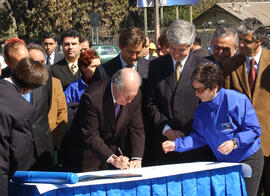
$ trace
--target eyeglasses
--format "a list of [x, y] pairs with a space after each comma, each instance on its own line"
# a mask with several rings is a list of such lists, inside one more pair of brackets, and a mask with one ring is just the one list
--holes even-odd
[[200, 94], [201, 94], [208, 88], [204, 87], [196, 88], [192, 87], [194, 90]]

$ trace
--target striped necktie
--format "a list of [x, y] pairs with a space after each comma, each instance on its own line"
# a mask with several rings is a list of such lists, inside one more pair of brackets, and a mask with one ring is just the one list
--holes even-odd
[[250, 69], [248, 77], [248, 80], [251, 93], [253, 95], [255, 83], [256, 76], [255, 65], [254, 67], [255, 61], [256, 60], [252, 59], [250, 61]]

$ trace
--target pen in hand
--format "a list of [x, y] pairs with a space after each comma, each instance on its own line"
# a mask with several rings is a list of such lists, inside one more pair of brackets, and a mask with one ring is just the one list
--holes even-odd
[[118, 150], [121, 156], [124, 156], [122, 151], [120, 147], [118, 147]]
[[128, 168], [129, 166], [129, 158], [125, 156], [124, 155], [120, 147], [117, 148], [120, 154], [120, 158], [123, 163], [127, 164]]

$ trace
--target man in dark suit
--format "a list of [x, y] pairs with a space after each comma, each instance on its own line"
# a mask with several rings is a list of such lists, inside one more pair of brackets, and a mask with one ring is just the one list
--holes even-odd
[[[24, 162], [19, 169], [22, 170], [46, 170], [51, 169], [53, 147], [52, 142], [52, 138], [48, 122], [48, 114], [51, 103], [51, 77], [49, 77], [46, 85], [40, 87], [35, 89], [30, 93], [24, 95], [25, 99], [31, 103], [34, 107], [36, 111], [36, 118], [33, 125], [33, 129], [32, 133], [33, 137], [33, 140], [30, 146], [30, 149], [26, 157]], [[15, 40], [7, 44], [4, 49], [5, 60], [8, 65], [9, 69], [12, 70], [16, 67], [17, 62], [23, 58], [30, 56], [29, 52], [25, 44], [21, 41]], [[10, 77], [10, 74], [5, 76]]]
[[[239, 54], [226, 61], [222, 66], [225, 76], [225, 88], [236, 90], [247, 95], [251, 101], [255, 109], [262, 132], [260, 137], [261, 141], [261, 145], [263, 150], [264, 158], [258, 152], [252, 159], [260, 160], [262, 165], [264, 159], [264, 163], [262, 177], [261, 181], [264, 193], [264, 195], [270, 195], [270, 133], [270, 123], [269, 119], [270, 115], [270, 106], [269, 102], [270, 98], [270, 51], [261, 47], [266, 33], [265, 27], [257, 18], [248, 18], [241, 22], [238, 28], [239, 46]], [[260, 178], [260, 164], [256, 165], [251, 165], [252, 170], [257, 170], [257, 178]], [[257, 190], [251, 190], [247, 185], [248, 192], [252, 192], [252, 195], [257, 195]], [[259, 184], [259, 179], [249, 183]]]
[[218, 27], [214, 33], [211, 41], [212, 49], [212, 55], [205, 57], [207, 59], [220, 66], [228, 59], [236, 54], [238, 49], [238, 39], [237, 32], [232, 28], [222, 27]]
[[56, 64], [51, 66], [51, 70], [52, 76], [56, 77], [56, 78], [60, 79], [63, 89], [64, 90], [74, 81], [79, 79], [81, 75], [78, 68], [78, 59], [80, 55], [80, 43], [82, 39], [80, 33], [73, 29], [65, 31], [62, 35], [61, 40], [64, 57], [65, 58], [60, 61]]
[[92, 81], [96, 81], [110, 77], [118, 70], [126, 67], [130, 67], [138, 71], [143, 80], [147, 78], [148, 72], [148, 68], [149, 64], [148, 60], [147, 60], [143, 58], [139, 58], [139, 55], [143, 47], [144, 38], [142, 32], [137, 28], [129, 28], [120, 34], [119, 39], [119, 45], [121, 52], [118, 56], [111, 60], [97, 67], [93, 76]]
[[[138, 73], [134, 70], [130, 68], [125, 68], [120, 70], [110, 79], [103, 80], [89, 85], [82, 96], [77, 113], [74, 119], [70, 133], [66, 136], [65, 140], [70, 145], [65, 145], [66, 156], [64, 156], [64, 166], [67, 171], [76, 171], [76, 172], [97, 170], [113, 168], [120, 168], [120, 169], [141, 167], [141, 162], [144, 149], [144, 132], [141, 114], [141, 92], [139, 88], [141, 83], [141, 79]], [[130, 155], [131, 161], [128, 161], [127, 157], [122, 157], [118, 149], [125, 145], [131, 146], [131, 153]], [[130, 141], [123, 141], [121, 138], [124, 133], [124, 136], [128, 130]], [[125, 151], [122, 152], [126, 155]]]
[[48, 78], [48, 72], [45, 67], [45, 66], [38, 62], [36, 62], [32, 59], [27, 57], [19, 61], [17, 65], [13, 70], [11, 76], [0, 81], [0, 131], [1, 142], [0, 143], [0, 184], [1, 182], [0, 190], [1, 196], [8, 196], [8, 181], [13, 175], [15, 171], [19, 169], [25, 158], [28, 152], [32, 137], [32, 127], [35, 117], [34, 109], [31, 104], [26, 101], [21, 95], [30, 91], [42, 85], [45, 85]]
[[154, 147], [152, 154], [155, 154], [156, 164], [164, 164], [194, 161], [209, 160], [213, 159], [213, 155], [209, 148], [203, 148], [182, 154], [181, 155], [173, 152], [166, 155], [162, 152], [161, 145], [163, 141], [168, 140], [174, 141], [178, 137], [189, 134], [192, 129], [193, 114], [199, 103], [199, 102], [192, 87], [191, 78], [192, 73], [198, 65], [204, 62], [207, 62], [207, 60], [197, 55], [192, 54], [190, 50], [195, 38], [195, 26], [183, 20], [179, 20], [171, 24], [168, 30], [169, 54], [168, 54], [150, 62], [148, 80], [145, 93], [147, 94], [146, 103], [146, 110], [149, 120], [153, 125], [151, 131], [152, 144]]
[[42, 46], [46, 54], [45, 59], [46, 62], [45, 63], [48, 68], [52, 65], [58, 62], [64, 58], [63, 54], [57, 51], [58, 41], [57, 43], [56, 37], [55, 35], [51, 33], [48, 33], [44, 35], [42, 42]]
[[[140, 29], [132, 27], [126, 30], [121, 33], [119, 37], [119, 46], [121, 50], [120, 55], [109, 61], [97, 67], [93, 76], [92, 80], [95, 81], [101, 80], [111, 76], [118, 70], [126, 67], [130, 67], [136, 70], [140, 75], [142, 79], [142, 84], [141, 88], [143, 95], [142, 101], [144, 101], [144, 94], [145, 82], [147, 79], [148, 75], [149, 61], [143, 58], [140, 58], [139, 56], [142, 50], [144, 41], [144, 37]], [[144, 111], [142, 110], [145, 130], [146, 132], [146, 145], [146, 150], [150, 149], [147, 146], [150, 145], [147, 138], [148, 126], [147, 121], [144, 117], [145, 117]], [[126, 136], [123, 135], [123, 140], [127, 140]], [[144, 156], [144, 160], [146, 160], [145, 158]]]

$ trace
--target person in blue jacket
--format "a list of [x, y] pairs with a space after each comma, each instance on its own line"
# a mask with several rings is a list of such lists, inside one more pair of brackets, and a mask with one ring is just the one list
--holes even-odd
[[222, 88], [224, 81], [223, 73], [219, 67], [211, 63], [207, 63], [199, 66], [192, 74], [192, 84], [197, 96], [202, 101], [194, 113], [193, 130], [188, 136], [178, 138], [174, 141], [166, 141], [162, 143], [162, 148], [165, 153], [172, 151], [175, 151], [180, 153], [207, 145], [211, 148], [218, 161], [223, 162], [240, 162], [249, 164], [252, 169], [252, 178], [245, 178], [246, 187], [248, 195], [251, 196], [257, 195], [264, 162], [260, 138], [261, 131], [259, 123], [257, 119], [256, 113], [249, 99], [243, 94], [236, 91]]
[[95, 71], [96, 67], [100, 65], [100, 59], [96, 51], [90, 49], [81, 53], [79, 58], [78, 61], [78, 66], [80, 71], [82, 75], [79, 79], [73, 82], [66, 88], [64, 93], [65, 93], [67, 103], [71, 103], [70, 102], [74, 103], [79, 103], [81, 95], [82, 95], [87, 87], [92, 81], [92, 77]]

